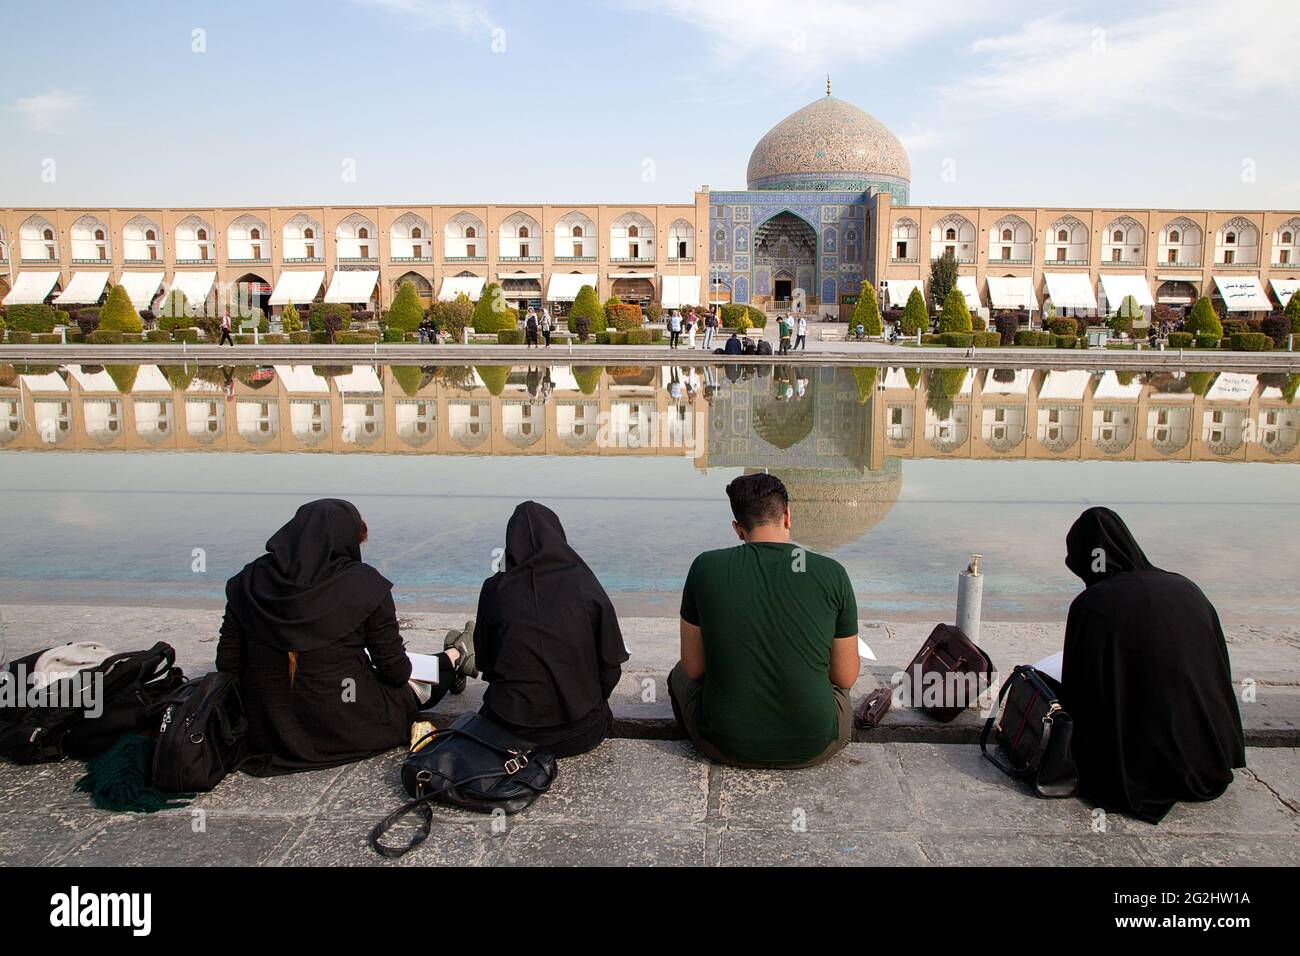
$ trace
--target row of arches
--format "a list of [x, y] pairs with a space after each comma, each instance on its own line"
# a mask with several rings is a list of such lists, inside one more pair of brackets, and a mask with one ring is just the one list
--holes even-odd
[[[609, 228], [611, 255], [614, 259], [653, 260], [655, 229], [648, 217], [631, 211], [616, 218]], [[272, 229], [258, 216], [244, 214], [228, 225], [225, 250], [229, 260], [261, 261], [270, 259]], [[539, 259], [543, 256], [543, 228], [533, 216], [519, 210], [502, 221], [498, 236], [499, 254], [502, 258]], [[596, 258], [599, 232], [593, 219], [574, 210], [556, 221], [553, 240], [557, 258]], [[389, 230], [390, 258], [417, 260], [433, 258], [433, 234], [426, 219], [409, 211], [395, 219]], [[481, 218], [465, 210], [448, 219], [442, 233], [447, 258], [486, 259], [486, 227]], [[73, 261], [110, 262], [114, 258], [109, 224], [91, 213], [74, 221], [69, 236]], [[300, 212], [283, 224], [282, 237], [285, 260], [310, 261], [324, 259], [324, 233], [319, 220]], [[354, 212], [337, 223], [334, 230], [339, 259], [378, 259], [378, 229], [372, 219]], [[128, 261], [148, 262], [164, 260], [163, 231], [157, 222], [142, 213], [129, 220], [122, 229], [123, 258]], [[210, 223], [194, 213], [181, 220], [174, 229], [175, 258], [180, 261], [216, 261], [215, 231]], [[20, 256], [27, 261], [58, 261], [61, 253], [58, 229], [44, 216], [34, 213], [19, 227]], [[668, 227], [668, 259], [693, 259], [694, 226], [680, 218]], [[8, 259], [6, 236], [0, 227], [0, 259]]]
[[[1042, 239], [1044, 263], [1083, 264], [1089, 261], [1090, 236], [1088, 227], [1076, 217], [1066, 215], [1049, 225]], [[1215, 233], [1214, 263], [1220, 265], [1255, 265], [1259, 263], [1260, 228], [1246, 217], [1237, 216], [1221, 225]], [[1035, 232], [1027, 220], [1014, 214], [1003, 217], [989, 231], [987, 253], [989, 260], [1028, 264], [1034, 256]], [[1164, 224], [1158, 235], [1158, 263], [1200, 266], [1204, 242], [1202, 228], [1189, 218], [1180, 216]], [[1132, 216], [1119, 216], [1102, 229], [1102, 258], [1104, 262], [1139, 264], [1146, 263], [1146, 229]], [[950, 251], [959, 262], [975, 262], [977, 246], [976, 228], [967, 217], [953, 212], [936, 222], [930, 229], [931, 254], [937, 258]], [[920, 230], [915, 220], [905, 217], [895, 220], [892, 229], [892, 258], [896, 261], [914, 261], [920, 254]], [[1300, 217], [1293, 217], [1273, 230], [1274, 264], [1294, 264], [1300, 254]]]

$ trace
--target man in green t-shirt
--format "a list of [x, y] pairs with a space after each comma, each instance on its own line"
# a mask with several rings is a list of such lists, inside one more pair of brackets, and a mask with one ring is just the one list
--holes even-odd
[[791, 543], [789, 499], [783, 483], [773, 475], [757, 474], [734, 479], [726, 488], [734, 516], [733, 527], [743, 544], [701, 554], [693, 561], [684, 586], [680, 615], [681, 659], [668, 676], [668, 684], [675, 717], [700, 752], [714, 761], [749, 767], [800, 767], [818, 764], [844, 747], [851, 735], [852, 715], [849, 692], [859, 673], [857, 602], [846, 571], [838, 562]]

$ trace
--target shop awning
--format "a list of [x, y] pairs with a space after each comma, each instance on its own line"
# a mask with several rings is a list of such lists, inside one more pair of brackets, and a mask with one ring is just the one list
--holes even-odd
[[1143, 386], [1136, 376], [1132, 377], [1128, 384], [1121, 383], [1116, 372], [1111, 369], [1103, 373], [1094, 394], [1094, 400], [1110, 400], [1137, 401], [1140, 396]]
[[977, 279], [973, 276], [958, 276], [956, 286], [964, 295], [968, 309], [973, 311], [984, 307], [978, 290]]
[[1258, 385], [1258, 376], [1250, 374], [1225, 372], [1220, 374], [1206, 394], [1206, 401], [1248, 401], [1253, 396]]
[[1294, 279], [1279, 279], [1273, 278], [1271, 282], [1274, 292], [1284, 309], [1287, 306], [1291, 297], [1300, 289], [1300, 280]]
[[19, 274], [11, 290], [2, 301], [4, 305], [39, 304], [44, 302], [61, 276], [58, 271], [46, 272], [23, 272]]
[[80, 271], [74, 273], [66, 289], [53, 299], [55, 304], [70, 305], [90, 305], [98, 303], [103, 294], [110, 275], [107, 271]]
[[678, 308], [686, 306], [700, 306], [700, 287], [701, 279], [698, 275], [682, 276], [663, 274], [662, 279], [661, 306], [665, 308]]
[[913, 289], [919, 289], [924, 295], [924, 280], [914, 279], [886, 279], [890, 307], [897, 308], [904, 308]]
[[19, 380], [22, 386], [32, 393], [58, 394], [67, 394], [69, 390], [65, 380], [56, 372], [50, 372], [38, 375], [20, 375]]
[[1082, 273], [1060, 273], [1044, 272], [1048, 293], [1054, 306], [1058, 309], [1065, 308], [1091, 310], [1096, 311], [1097, 303], [1090, 276]]
[[363, 365], [361, 366], [352, 366], [352, 371], [344, 375], [336, 376], [334, 380], [336, 386], [341, 394], [382, 394], [383, 386], [375, 366]]
[[316, 373], [311, 365], [274, 365], [274, 371], [287, 393], [298, 393], [329, 394], [329, 383], [324, 377]]
[[992, 371], [987, 374], [981, 391], [982, 395], [990, 396], [995, 395], [1028, 395], [1034, 372], [1033, 368], [1014, 370], [1012, 380], [1008, 382], [999, 381]]
[[147, 272], [128, 272], [124, 271], [121, 276], [120, 283], [125, 290], [133, 305], [138, 310], [149, 308], [163, 283], [164, 275], [163, 271]]
[[1039, 309], [1039, 302], [1034, 291], [1032, 278], [1027, 276], [1009, 277], [995, 277], [991, 276], [986, 279], [992, 310], [1015, 309], [1034, 311]]
[[154, 392], [170, 392], [174, 389], [157, 365], [141, 365], [138, 369], [136, 378], [131, 390], [132, 394]]
[[170, 291], [180, 290], [184, 294], [186, 301], [191, 309], [200, 309], [206, 301], [215, 281], [216, 271], [198, 271], [194, 272], [178, 271], [174, 274]]
[[612, 279], [645, 279], [653, 282], [656, 274], [652, 271], [625, 271], [612, 271], [608, 273], [608, 277]]
[[319, 292], [324, 280], [324, 270], [314, 271], [287, 271], [280, 274], [268, 303], [273, 306], [282, 306], [293, 302], [294, 306], [311, 304]]
[[497, 272], [498, 280], [540, 280], [543, 274], [539, 272]]
[[1040, 389], [1038, 397], [1039, 401], [1065, 400], [1074, 401], [1082, 399], [1090, 382], [1092, 373], [1084, 370], [1065, 370], [1063, 371], [1049, 371]]
[[1117, 312], [1125, 298], [1131, 295], [1140, 307], [1153, 307], [1155, 303], [1145, 277], [1141, 275], [1117, 275], [1101, 274], [1100, 278], [1107, 305], [1107, 311]]
[[1258, 278], [1254, 276], [1223, 276], [1215, 275], [1214, 280], [1216, 285], [1228, 311], [1271, 311], [1272, 306]]
[[456, 300], [460, 294], [464, 294], [472, 301], [477, 301], [481, 294], [486, 282], [485, 277], [469, 276], [450, 276], [443, 278], [438, 297], [439, 301], [448, 302]]
[[552, 273], [548, 284], [546, 297], [548, 301], [562, 302], [573, 301], [583, 285], [589, 285], [595, 290], [598, 284], [598, 274]]
[[83, 392], [119, 392], [118, 386], [112, 376], [101, 366], [66, 365], [70, 375]]
[[364, 304], [369, 302], [379, 277], [379, 270], [361, 270], [351, 271], [335, 270], [324, 299], [326, 303], [349, 304]]

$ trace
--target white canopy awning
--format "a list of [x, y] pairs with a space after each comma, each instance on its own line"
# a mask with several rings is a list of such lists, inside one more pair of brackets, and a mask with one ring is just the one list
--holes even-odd
[[498, 280], [540, 280], [543, 274], [539, 272], [497, 272]]
[[213, 286], [216, 275], [214, 270], [189, 272], [185, 271], [178, 271], [174, 274], [171, 286], [169, 291], [179, 290], [184, 294], [186, 301], [191, 309], [199, 309], [204, 305]]
[[334, 377], [335, 384], [341, 394], [382, 394], [383, 390], [381, 380], [375, 367], [368, 365], [354, 365], [351, 372]]
[[924, 295], [924, 280], [916, 279], [886, 279], [890, 307], [901, 308], [905, 306], [913, 289], [919, 289]]
[[1131, 295], [1140, 307], [1149, 308], [1155, 305], [1148, 283], [1143, 275], [1115, 275], [1102, 273], [1100, 278], [1107, 305], [1107, 311], [1117, 312], [1125, 298]]
[[324, 280], [324, 270], [292, 271], [281, 272], [268, 303], [273, 306], [292, 303], [296, 306], [312, 303], [319, 292]]
[[1117, 373], [1111, 369], [1103, 373], [1094, 394], [1094, 400], [1114, 400], [1137, 401], [1140, 396], [1143, 386], [1136, 376], [1133, 376], [1127, 384], [1121, 383]]
[[124, 271], [121, 276], [120, 285], [124, 288], [134, 307], [138, 310], [150, 307], [163, 282], [164, 276], [163, 271], [145, 272], [134, 272]]
[[973, 276], [958, 276], [956, 286], [964, 295], [968, 309], [973, 311], [984, 307], [978, 290], [977, 278]]
[[589, 285], [595, 290], [598, 286], [598, 275], [581, 273], [552, 273], [547, 288], [546, 300], [555, 302], [573, 301], [583, 285]]
[[136, 378], [131, 390], [133, 394], [149, 392], [170, 392], [174, 389], [157, 365], [141, 365], [138, 369]]
[[1027, 395], [1033, 378], [1034, 370], [1030, 369], [1013, 370], [1012, 380], [1008, 382], [998, 381], [992, 370], [988, 373], [981, 391], [982, 395]]
[[61, 394], [66, 394], [69, 390], [65, 380], [56, 372], [50, 372], [38, 375], [20, 375], [19, 380], [22, 386], [32, 393]]
[[609, 278], [613, 279], [628, 278], [641, 278], [653, 281], [656, 274], [652, 271], [634, 271], [624, 270], [622, 271], [612, 271], [608, 273]]
[[41, 272], [23, 272], [19, 274], [11, 290], [3, 300], [3, 305], [39, 304], [43, 303], [60, 277], [59, 271]]
[[1271, 282], [1273, 289], [1283, 308], [1287, 306], [1291, 297], [1298, 291], [1300, 291], [1300, 280], [1294, 279], [1281, 279], [1273, 278]]
[[679, 308], [685, 306], [700, 306], [700, 288], [701, 278], [697, 275], [684, 275], [680, 276], [663, 274], [662, 279], [661, 306], [665, 308]]
[[335, 270], [324, 299], [326, 303], [351, 304], [361, 304], [368, 303], [375, 288], [379, 275], [379, 270], [361, 270], [351, 271]]
[[1213, 384], [1206, 394], [1206, 401], [1247, 401], [1253, 396], [1258, 384], [1258, 376], [1250, 374], [1226, 372], [1218, 375]]
[[987, 280], [991, 309], [1023, 309], [1031, 311], [1038, 311], [1039, 303], [1033, 287], [1032, 278], [1027, 276], [1007, 277], [999, 277], [989, 276]]
[[[118, 387], [112, 376], [101, 366], [66, 365], [66, 367], [70, 375], [83, 392], [118, 392]], [[95, 371], [86, 371], [87, 368], [96, 369]]]
[[53, 299], [56, 304], [71, 305], [86, 305], [98, 303], [103, 294], [110, 275], [108, 271], [79, 271], [74, 274], [66, 289]]
[[459, 295], [464, 294], [472, 301], [478, 301], [486, 282], [485, 277], [469, 276], [449, 276], [443, 278], [438, 297], [439, 301], [448, 302], [454, 301]]
[[1062, 273], [1044, 272], [1048, 293], [1055, 308], [1096, 310], [1097, 302], [1090, 277], [1085, 273]]
[[1223, 276], [1215, 275], [1214, 280], [1228, 311], [1271, 311], [1272, 306], [1258, 278], [1254, 276]]
[[274, 371], [287, 393], [304, 393], [329, 394], [329, 383], [324, 377], [316, 373], [311, 365], [274, 365]]
[[1038, 397], [1040, 401], [1061, 400], [1077, 401], [1082, 399], [1090, 382], [1092, 373], [1084, 370], [1047, 371], [1046, 377], [1040, 389]]

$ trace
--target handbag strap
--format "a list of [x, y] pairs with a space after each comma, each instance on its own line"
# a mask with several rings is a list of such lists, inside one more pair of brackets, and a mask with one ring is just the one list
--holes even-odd
[[[1019, 769], [1001, 760], [987, 749], [987, 743], [997, 714], [988, 718], [981, 733], [980, 746], [982, 754], [1007, 775], [1018, 778], [1033, 769], [1036, 776], [1048, 747], [1051, 737], [1054, 721], [1050, 714], [1041, 720], [1042, 731], [1040, 735], [1034, 758], [1025, 768]], [[1040, 788], [1035, 778], [1035, 786], [1043, 796], [1053, 795], [1046, 791], [1058, 789], [1055, 785]], [[1007, 683], [999, 693], [999, 710], [1003, 698], [1011, 685]]]
[[[382, 856], [389, 858], [399, 858], [423, 843], [430, 836], [433, 817], [431, 804], [438, 796], [454, 787], [461, 786], [477, 781], [496, 777], [499, 772], [495, 770], [461, 780], [451, 781], [439, 789], [418, 796], [387, 816], [374, 827], [368, 837], [369, 846]], [[422, 817], [421, 828], [405, 846], [395, 847], [382, 845], [379, 841], [381, 837], [404, 816], [418, 809]]]
[[1004, 700], [1011, 687], [1010, 679], [999, 690], [997, 704], [992, 715], [986, 719], [981, 735], [979, 744], [982, 754], [996, 767], [1011, 777], [1018, 777], [1020, 772], [988, 750], [987, 744], [997, 717], [1001, 712]]

